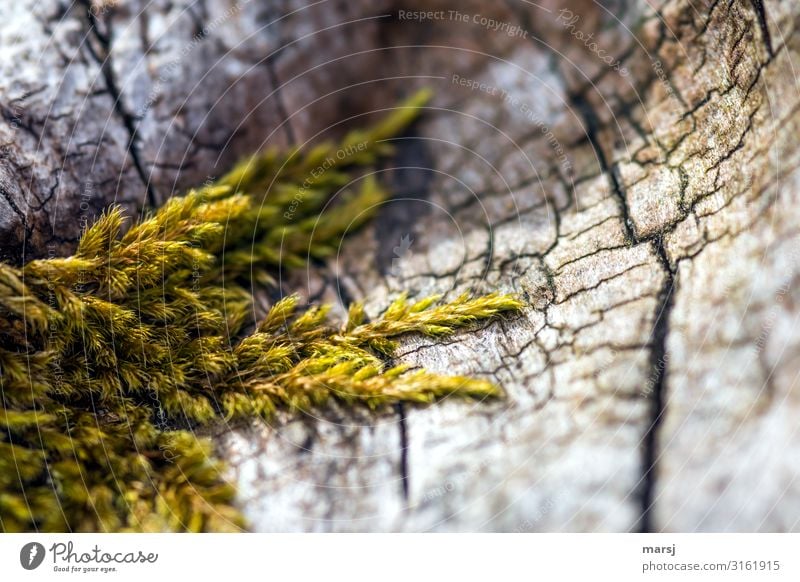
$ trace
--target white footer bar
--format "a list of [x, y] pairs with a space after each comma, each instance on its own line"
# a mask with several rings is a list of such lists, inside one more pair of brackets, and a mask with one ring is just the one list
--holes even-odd
[[103, 580], [124, 581], [163, 580], [247, 582], [242, 576], [256, 576], [258, 580], [315, 580], [320, 582], [457, 581], [612, 580], [616, 582], [631, 580], [800, 580], [800, 534], [314, 534], [232, 534], [228, 535], [148, 534], [6, 534], [0, 536], [0, 571], [2, 580]]

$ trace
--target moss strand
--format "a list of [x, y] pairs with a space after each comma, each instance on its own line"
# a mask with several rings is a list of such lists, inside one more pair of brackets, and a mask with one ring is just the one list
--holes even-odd
[[[322, 406], [332, 399], [379, 409], [399, 401], [426, 403], [451, 395], [479, 398], [499, 395], [499, 388], [481, 379], [442, 376], [385, 364], [398, 336], [412, 332], [440, 338], [470, 324], [523, 308], [515, 297], [497, 293], [472, 299], [465, 295], [450, 303], [438, 304], [438, 296], [411, 304], [404, 295], [393, 302], [380, 320], [366, 322], [362, 305], [352, 305], [346, 324], [334, 326], [324, 305], [303, 308], [295, 295], [279, 300], [249, 334], [245, 331], [252, 298], [246, 289], [254, 281], [269, 282], [276, 266], [303, 266], [308, 259], [329, 256], [348, 232], [363, 223], [386, 193], [373, 179], [362, 180], [360, 188], [329, 209], [321, 210], [353, 173], [392, 151], [385, 141], [413, 120], [427, 96], [420, 94], [370, 130], [350, 133], [338, 147], [328, 144], [283, 155], [271, 151], [245, 161], [216, 183], [174, 199], [126, 231], [121, 209], [112, 207], [84, 232], [74, 256], [33, 261], [20, 268], [0, 263], [0, 528], [4, 531], [234, 531], [246, 525], [233, 504], [234, 490], [223, 478], [223, 465], [213, 456], [210, 442], [194, 435], [193, 428], [220, 419], [272, 418], [277, 411], [300, 411]], [[320, 176], [314, 171], [335, 151], [350, 152]]]

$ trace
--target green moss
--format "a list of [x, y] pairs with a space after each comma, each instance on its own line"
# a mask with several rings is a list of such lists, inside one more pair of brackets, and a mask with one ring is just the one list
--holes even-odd
[[74, 256], [33, 261], [20, 268], [0, 264], [0, 528], [5, 531], [225, 531], [246, 526], [232, 504], [234, 491], [222, 478], [220, 462], [213, 456], [210, 443], [194, 435], [193, 428], [219, 419], [270, 418], [279, 410], [298, 411], [322, 406], [331, 399], [378, 409], [399, 401], [426, 403], [450, 394], [481, 398], [498, 394], [498, 388], [484, 380], [443, 376], [384, 365], [395, 347], [394, 337], [413, 332], [441, 338], [470, 323], [523, 307], [515, 297], [497, 294], [438, 305], [436, 297], [413, 303], [400, 296], [379, 320], [367, 323], [361, 305], [351, 306], [347, 323], [337, 326], [328, 320], [328, 307], [302, 306], [295, 295], [279, 300], [259, 324], [248, 322], [252, 298], [247, 289], [255, 283], [270, 284], [278, 266], [296, 267], [333, 253], [346, 233], [369, 218], [370, 209], [387, 195], [376, 181], [364, 178], [359, 189], [324, 211], [333, 193], [390, 150], [385, 141], [413, 120], [426, 96], [420, 94], [368, 131], [350, 133], [339, 145], [322, 145], [308, 151], [268, 152], [245, 161], [216, 183], [173, 199], [125, 232], [122, 212], [114, 207], [84, 232]]

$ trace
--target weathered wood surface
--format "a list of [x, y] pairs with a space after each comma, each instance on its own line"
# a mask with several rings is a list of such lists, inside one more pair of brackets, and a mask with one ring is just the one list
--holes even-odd
[[[363, 14], [367, 2], [354, 2], [307, 11], [301, 2], [246, 0], [123, 1], [119, 0], [23, 0], [0, 5], [0, 215], [0, 257], [18, 262], [47, 254], [64, 254], [74, 247], [82, 225], [92, 221], [108, 204], [117, 203], [133, 213], [226, 171], [234, 161], [265, 146], [294, 143], [293, 127], [303, 136], [341, 120], [341, 95], [319, 101], [286, 123], [286, 101], [305, 102], [324, 96], [339, 82], [346, 84], [362, 78], [362, 71], [376, 68], [369, 54], [314, 69], [319, 64], [375, 45], [375, 25], [368, 20], [358, 25], [359, 35], [342, 35], [341, 25]], [[279, 79], [299, 75], [303, 76], [292, 88], [280, 89]]]
[[[240, 504], [256, 530], [436, 530], [459, 531], [800, 530], [798, 343], [800, 250], [798, 197], [800, 5], [770, 0], [627, 2], [519, 2], [302, 3], [206, 1], [131, 3], [99, 10], [95, 30], [80, 5], [66, 10], [55, 1], [3, 6], [0, 40], [15, 51], [1, 53], [0, 89], [5, 114], [1, 227], [9, 241], [5, 255], [17, 258], [23, 213], [32, 247], [41, 254], [53, 219], [59, 244], [68, 247], [81, 209], [76, 195], [91, 179], [93, 212], [113, 198], [140, 209], [148, 182], [154, 200], [219, 172], [237, 156], [268, 142], [304, 141], [347, 116], [386, 106], [418, 85], [434, 87], [436, 100], [381, 174], [398, 190], [373, 225], [351, 238], [328, 266], [294, 274], [282, 285], [334, 303], [363, 298], [374, 315], [403, 288], [416, 295], [497, 289], [520, 291], [531, 305], [522, 316], [486, 325], [441, 343], [408, 337], [400, 359], [442, 372], [487, 376], [505, 387], [507, 399], [490, 403], [445, 402], [427, 409], [399, 409], [380, 416], [332, 408], [312, 417], [221, 429], [216, 439], [240, 488]], [[399, 16], [399, 10], [445, 10], [444, 18], [423, 23]], [[509, 25], [495, 30], [474, 15]]]

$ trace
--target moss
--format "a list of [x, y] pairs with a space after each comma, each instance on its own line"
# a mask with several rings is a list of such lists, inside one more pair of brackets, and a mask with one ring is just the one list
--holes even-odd
[[245, 527], [209, 442], [194, 435], [195, 427], [220, 419], [271, 418], [278, 410], [297, 411], [323, 406], [329, 399], [380, 409], [399, 401], [426, 403], [450, 394], [481, 398], [498, 394], [498, 388], [484, 380], [442, 376], [385, 364], [398, 336], [412, 332], [440, 338], [472, 323], [522, 308], [516, 297], [497, 294], [471, 299], [464, 296], [442, 306], [436, 297], [413, 303], [400, 296], [377, 321], [367, 322], [361, 305], [352, 305], [347, 322], [338, 326], [329, 320], [326, 306], [302, 306], [296, 295], [278, 300], [260, 323], [248, 323], [252, 297], [247, 290], [255, 283], [269, 285], [278, 266], [296, 267], [334, 252], [346, 232], [369, 218], [370, 208], [387, 195], [376, 181], [368, 179], [332, 207], [325, 207], [334, 192], [390, 150], [385, 141], [412, 121], [426, 96], [420, 94], [368, 131], [352, 132], [338, 145], [320, 145], [308, 151], [268, 152], [245, 161], [217, 182], [173, 199], [125, 231], [122, 211], [113, 207], [84, 232], [74, 256], [33, 261], [20, 268], [0, 264], [0, 395], [0, 527], [5, 531], [233, 531]]

